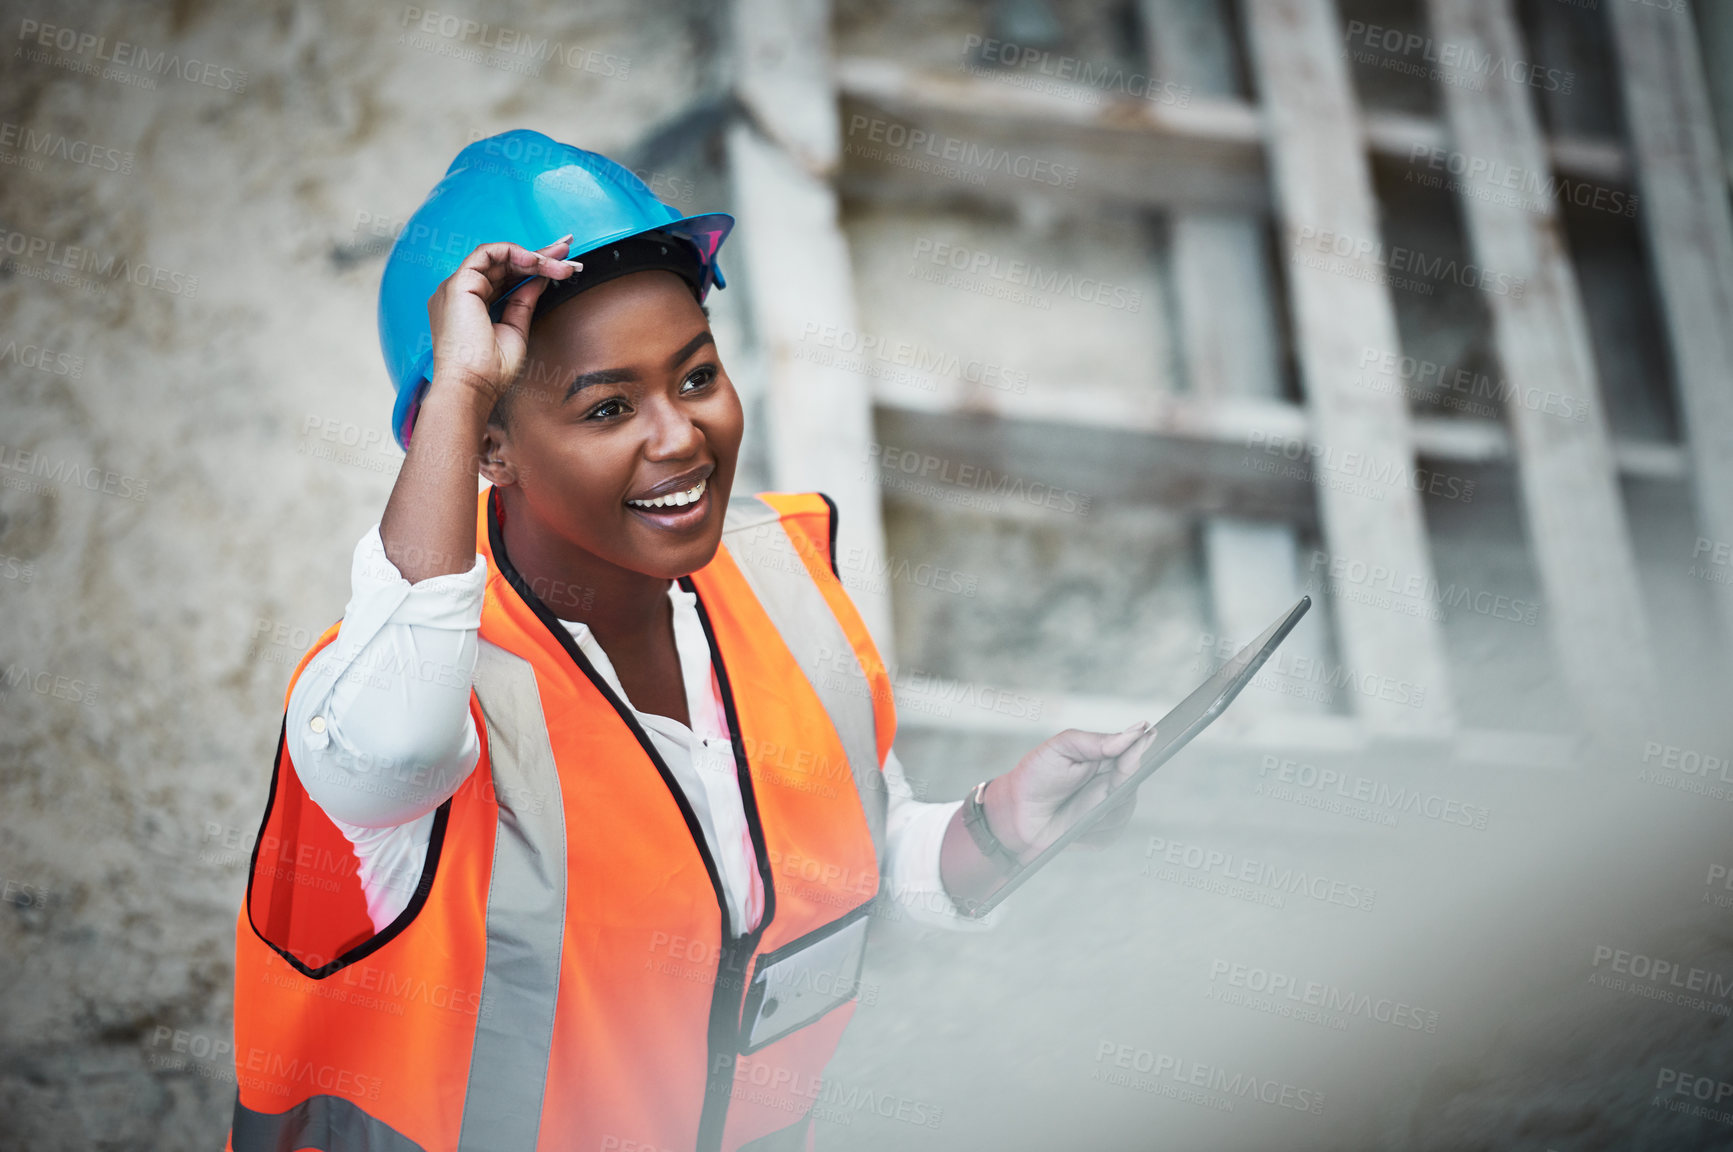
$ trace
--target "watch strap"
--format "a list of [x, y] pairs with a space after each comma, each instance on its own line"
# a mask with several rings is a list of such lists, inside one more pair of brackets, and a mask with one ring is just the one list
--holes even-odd
[[969, 791], [963, 805], [964, 825], [977, 847], [990, 859], [996, 860], [1009, 869], [1015, 869], [1021, 862], [993, 832], [987, 820], [985, 810], [982, 802], [987, 781], [982, 781]]

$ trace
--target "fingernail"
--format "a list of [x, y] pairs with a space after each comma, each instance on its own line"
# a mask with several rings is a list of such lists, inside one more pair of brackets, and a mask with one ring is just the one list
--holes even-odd
[[555, 244], [571, 240], [574, 238], [574, 234], [568, 233], [554, 242]]

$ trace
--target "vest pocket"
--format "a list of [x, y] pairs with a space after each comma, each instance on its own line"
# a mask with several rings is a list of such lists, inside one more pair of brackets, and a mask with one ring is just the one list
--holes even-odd
[[871, 900], [843, 916], [758, 959], [745, 1003], [742, 1052], [749, 1054], [804, 1027], [855, 996], [863, 966]]

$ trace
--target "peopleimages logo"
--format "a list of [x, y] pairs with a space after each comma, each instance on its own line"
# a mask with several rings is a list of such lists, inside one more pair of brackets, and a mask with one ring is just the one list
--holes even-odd
[[51, 157], [75, 164], [127, 175], [133, 172], [134, 157], [131, 152], [122, 152], [116, 148], [98, 145], [49, 130], [38, 131], [34, 128], [7, 121], [0, 121], [0, 149], [17, 151], [29, 157]]
[[1588, 399], [1519, 386], [1504, 378], [1497, 379], [1466, 368], [1449, 368], [1441, 363], [1367, 346], [1362, 348], [1359, 365], [1362, 370], [1360, 385], [1374, 391], [1390, 392], [1393, 380], [1400, 379], [1409, 398], [1426, 401], [1491, 419], [1501, 415], [1498, 405], [1507, 411], [1519, 406], [1579, 424], [1586, 420], [1590, 409]]
[[[1259, 773], [1260, 780], [1273, 776], [1274, 782], [1259, 784], [1253, 794], [1270, 794], [1279, 799], [1291, 799], [1294, 788], [1303, 796], [1338, 798], [1363, 805], [1382, 818], [1374, 822], [1394, 825], [1396, 814], [1405, 813], [1480, 831], [1487, 828], [1490, 812], [1486, 807], [1464, 802], [1418, 788], [1394, 787], [1383, 781], [1356, 775], [1331, 767], [1320, 767], [1266, 753], [1262, 758]], [[1305, 806], [1322, 807], [1314, 802]]]
[[1240, 1002], [1226, 993], [1226, 989], [1241, 989], [1277, 1000], [1341, 1014], [1338, 1019], [1357, 1016], [1403, 1029], [1431, 1034], [1437, 1031], [1439, 1012], [1387, 997], [1380, 998], [1312, 980], [1303, 981], [1292, 974], [1276, 972], [1255, 966], [1218, 959], [1211, 964], [1211, 997], [1230, 1003]]
[[1400, 245], [1387, 245], [1384, 241], [1314, 228], [1308, 224], [1295, 231], [1292, 246], [1298, 260], [1308, 266], [1351, 277], [1385, 283], [1429, 295], [1437, 283], [1450, 283], [1491, 294], [1520, 300], [1526, 293], [1527, 279], [1442, 256], [1431, 256], [1420, 250]]
[[98, 702], [99, 686], [79, 678], [42, 670], [33, 670], [26, 666], [13, 663], [7, 665], [0, 677], [0, 684], [5, 690], [0, 696], [2, 700], [14, 690], [21, 688], [41, 696], [51, 696], [56, 699], [93, 706]]
[[1476, 481], [1439, 472], [1403, 459], [1381, 459], [1368, 452], [1316, 442], [1290, 439], [1255, 429], [1247, 435], [1246, 448], [1270, 458], [1280, 457], [1289, 467], [1276, 460], [1251, 458], [1251, 466], [1261, 471], [1285, 474], [1295, 479], [1314, 480], [1338, 490], [1381, 500], [1387, 491], [1404, 487], [1418, 494], [1467, 503], [1471, 502], [1476, 489]]
[[[1404, 180], [1465, 193], [1477, 199], [1519, 207], [1532, 212], [1544, 212], [1557, 203], [1570, 203], [1578, 207], [1631, 217], [1636, 215], [1638, 195], [1554, 174], [1548, 169], [1526, 169], [1501, 160], [1472, 155], [1424, 143], [1411, 145], [1409, 160], [1411, 166]], [[1428, 173], [1417, 173], [1415, 167], [1424, 156]]]
[[1445, 617], [1444, 609], [1462, 609], [1501, 620], [1533, 626], [1538, 622], [1538, 603], [1454, 583], [1443, 584], [1430, 575], [1405, 574], [1386, 565], [1314, 550], [1308, 563], [1306, 588], [1316, 591], [1326, 586], [1336, 597], [1405, 614], [1442, 621]]
[[1696, 1009], [1718, 1016], [1729, 1016], [1733, 992], [1733, 981], [1721, 973], [1602, 944], [1593, 947], [1590, 982], [1615, 990]]
[[33, 344], [19, 344], [15, 339], [0, 347], [0, 365], [11, 363], [18, 366], [51, 374], [78, 378], [82, 376], [84, 365], [84, 358]]
[[896, 446], [874, 443], [869, 445], [864, 462], [866, 476], [876, 476], [882, 484], [906, 489], [910, 485], [898, 483], [900, 473], [935, 491], [954, 490], [977, 494], [994, 501], [1013, 500], [1058, 511], [1087, 515], [1092, 498], [1087, 494], [1020, 477], [967, 463], [962, 463]]
[[[954, 352], [879, 334], [808, 320], [803, 326], [801, 342], [817, 354], [797, 352], [796, 357], [820, 363], [834, 363], [854, 371], [877, 376], [890, 374], [873, 370], [873, 362], [909, 371], [893, 377], [934, 390], [937, 378], [957, 380], [973, 385], [1021, 394], [1028, 392], [1030, 373], [978, 358], [966, 358]], [[833, 352], [844, 354], [835, 358], [826, 354]]]
[[197, 297], [199, 278], [160, 266], [107, 252], [100, 254], [92, 249], [15, 231], [0, 229], [0, 251], [8, 256], [41, 263], [48, 267], [94, 276], [102, 280], [127, 282], [139, 287], [155, 288], [177, 296]]
[[[1389, 67], [1397, 61], [1375, 59], [1367, 49], [1382, 52], [1387, 57], [1409, 57], [1417, 54], [1424, 64], [1438, 66], [1431, 71], [1445, 83], [1480, 90], [1486, 78], [1496, 75], [1509, 82], [1567, 95], [1573, 91], [1575, 75], [1572, 71], [1556, 69], [1515, 58], [1476, 49], [1473, 45], [1437, 40], [1419, 33], [1384, 27], [1358, 20], [1349, 20], [1344, 36], [1351, 46], [1357, 41], [1364, 47], [1361, 52], [1350, 51], [1359, 62]], [[1412, 64], [1406, 70], [1418, 74], [1429, 74], [1428, 70]]]
[[52, 485], [75, 487], [142, 502], [148, 495], [148, 480], [94, 466], [0, 444], [0, 473], [17, 473], [40, 479]]
[[[1171, 1096], [1175, 1093], [1158, 1088], [1163, 1078], [1174, 1080], [1176, 1086], [1189, 1086], [1220, 1094], [1221, 1100], [1183, 1098], [1231, 1113], [1233, 1100], [1249, 1097], [1265, 1104], [1322, 1116], [1325, 1094], [1320, 1091], [1224, 1068], [1103, 1038], [1098, 1044], [1092, 1079]], [[1147, 1081], [1128, 1076], [1127, 1072], [1146, 1074]], [[1101, 1066], [1111, 1063], [1111, 1069]]]
[[972, 278], [977, 277], [1056, 296], [1067, 296], [1082, 302], [1135, 313], [1141, 309], [1142, 292], [1093, 277], [1081, 277], [1020, 259], [1006, 259], [997, 254], [923, 237], [915, 240], [912, 255], [918, 265], [922, 259]]
[[1215, 848], [1151, 836], [1144, 852], [1147, 860], [1158, 856], [1165, 865], [1185, 868], [1194, 877], [1183, 877], [1169, 869], [1149, 871], [1160, 879], [1173, 879], [1190, 887], [1232, 895], [1241, 894], [1231, 886], [1268, 889], [1275, 907], [1283, 906], [1282, 895], [1300, 895], [1318, 901], [1370, 912], [1373, 907], [1377, 891], [1289, 865], [1280, 865]]
[[[1336, 690], [1349, 689], [1362, 695], [1416, 708], [1424, 707], [1426, 698], [1426, 686], [1370, 671], [1358, 671], [1344, 665], [1333, 665], [1320, 658], [1290, 655], [1278, 650], [1252, 680], [1253, 686], [1326, 702], [1333, 700]], [[1204, 633], [1199, 639], [1197, 651], [1205, 657], [1200, 661], [1212, 673], [1233, 658], [1244, 641]]]
[[[899, 712], [919, 711], [950, 717], [955, 704], [1031, 722], [1038, 721], [1045, 704], [1044, 698], [982, 684], [940, 677], [929, 671], [881, 662], [867, 671], [869, 676], [881, 673], [887, 678], [884, 691], [868, 685], [866, 695], [894, 702]], [[850, 649], [837, 650], [821, 647], [817, 653], [817, 661], [810, 671], [822, 674], [836, 686], [857, 685], [861, 670], [858, 658]]]
[[[245, 93], [249, 78], [247, 72], [164, 51], [153, 53], [144, 46], [66, 27], [25, 19], [20, 22], [18, 40], [77, 56], [87, 56], [97, 64], [110, 64], [137, 70], [151, 76], [173, 76], [186, 81], [238, 94]], [[31, 59], [42, 54], [32, 52]]]
[[[1043, 49], [971, 34], [965, 38], [963, 70], [1001, 82], [1057, 95], [1068, 94], [1064, 86], [1040, 84], [1035, 77], [1046, 77], [1065, 85], [1077, 85], [1086, 90], [1096, 104], [1102, 96], [1121, 96], [1163, 104], [1184, 107], [1190, 103], [1191, 87], [1110, 64], [1098, 64], [1076, 57], [1055, 54]], [[1034, 72], [1037, 76], [1027, 79], [1000, 76], [969, 61], [971, 54], [977, 54], [980, 60], [1009, 69]]]
[[983, 173], [992, 172], [1055, 187], [1074, 188], [1078, 171], [1075, 166], [1057, 164], [1046, 159], [987, 146], [956, 137], [940, 136], [895, 121], [855, 114], [850, 118], [845, 154], [956, 179], [978, 186], [986, 182]]
[[[509, 70], [539, 76], [541, 64], [553, 60], [572, 70], [587, 72], [609, 78], [627, 79], [632, 65], [631, 59], [501, 25], [487, 23], [449, 13], [406, 5], [401, 12], [400, 26], [408, 31], [400, 35], [399, 43], [439, 55], [498, 66]], [[427, 38], [437, 36], [448, 43], [442, 45]]]

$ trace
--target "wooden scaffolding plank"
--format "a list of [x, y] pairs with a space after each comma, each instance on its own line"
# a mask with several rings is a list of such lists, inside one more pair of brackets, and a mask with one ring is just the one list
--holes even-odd
[[[985, 410], [934, 401], [930, 393], [876, 381], [877, 412], [884, 443], [949, 461], [1089, 495], [1092, 504], [1111, 502], [1151, 503], [1204, 515], [1226, 515], [1281, 520], [1305, 529], [1314, 526], [1316, 511], [1311, 482], [1297, 469], [1265, 467], [1275, 459], [1271, 449], [1308, 439], [1305, 409], [1281, 401], [1212, 401], [1181, 394], [1150, 397], [1155, 403], [1112, 403], [1100, 397], [1085, 410], [1067, 402], [1063, 386], [1042, 389], [1014, 404], [1001, 403]], [[1516, 456], [1506, 427], [1489, 421], [1423, 416], [1412, 421], [1414, 451], [1431, 470], [1461, 482], [1474, 478], [1475, 468], [1513, 466]], [[1674, 444], [1614, 441], [1613, 456], [1622, 477], [1667, 483], [1685, 482], [1689, 471], [1683, 450]]]
[[[1047, 194], [1073, 206], [1080, 198], [1143, 206], [1268, 212], [1269, 184], [1264, 157], [1264, 129], [1259, 108], [1243, 99], [1194, 90], [1183, 105], [1131, 100], [1092, 101], [995, 83], [989, 79], [936, 73], [885, 58], [856, 57], [839, 60], [836, 76], [843, 108], [842, 184], [846, 190], [874, 198], [964, 195], [1009, 203]], [[1366, 113], [1362, 125], [1366, 148], [1379, 157], [1406, 162], [1446, 143], [1445, 130], [1437, 120], [1378, 110]], [[1629, 176], [1624, 150], [1615, 140], [1555, 139], [1549, 147], [1554, 168], [1564, 176], [1621, 188]], [[987, 159], [1001, 152], [1075, 167], [1075, 181], [1055, 187], [994, 167]], [[950, 166], [915, 162], [944, 160], [947, 144], [953, 157], [980, 162]], [[916, 131], [926, 134], [917, 145], [909, 142]], [[897, 145], [884, 138], [895, 126]]]
[[1693, 15], [1704, 58], [1706, 87], [1718, 136], [1722, 158], [1728, 169], [1728, 179], [1733, 182], [1733, 6], [1722, 4], [1698, 5]]
[[[1560, 669], [1585, 721], [1633, 720], [1644, 713], [1653, 687], [1654, 667], [1639, 580], [1611, 446], [1587, 321], [1556, 205], [1546, 197], [1533, 204], [1504, 194], [1502, 181], [1509, 172], [1546, 172], [1547, 157], [1530, 89], [1494, 75], [1480, 85], [1440, 84], [1455, 150], [1472, 160], [1459, 180], [1460, 204], [1473, 257], [1481, 267], [1525, 284], [1525, 291], [1486, 294], [1502, 375], [1520, 396], [1547, 398], [1544, 403], [1509, 403], [1505, 410], [1517, 450], [1520, 490], [1532, 555], [1541, 580], [1548, 624]], [[1433, 35], [1477, 59], [1528, 59], [1510, 0], [1428, 0]]]
[[[869, 193], [905, 189], [947, 192], [963, 189], [973, 195], [1014, 200], [1047, 193], [1073, 200], [1090, 197], [1135, 204], [1178, 203], [1228, 205], [1255, 210], [1268, 206], [1256, 109], [1244, 102], [1192, 98], [1182, 105], [1144, 100], [1094, 102], [1083, 89], [1074, 97], [999, 84], [989, 80], [921, 71], [896, 60], [856, 58], [840, 62], [838, 76], [844, 100], [844, 168], [850, 185]], [[990, 161], [997, 154], [1043, 160], [1066, 169], [1071, 179], [1054, 188]]]
[[[1010, 486], [1039, 484], [1082, 494], [1093, 508], [1112, 503], [1153, 504], [1203, 515], [1230, 514], [1309, 524], [1316, 513], [1309, 481], [1299, 469], [1259, 467], [1280, 457], [1262, 452], [1263, 444], [1303, 443], [1308, 433], [1302, 413], [1292, 405], [1222, 407], [1189, 403], [1165, 408], [1165, 417], [1117, 427], [1108, 422], [1055, 419], [1044, 414], [1025, 416], [881, 405], [877, 414], [883, 442], [901, 449], [900, 457], [884, 470], [886, 498], [895, 498], [921, 477], [901, 477], [894, 468], [915, 466], [929, 457], [950, 466], [937, 474], [941, 494], [947, 477], [967, 475], [973, 492], [990, 496]], [[994, 496], [992, 505], [1009, 503]]]
[[[1415, 455], [1401, 381], [1390, 379], [1388, 388], [1358, 387], [1363, 349], [1400, 347], [1391, 290], [1365, 252], [1378, 243], [1379, 225], [1360, 119], [1340, 45], [1340, 26], [1332, 0], [1244, 0], [1250, 54], [1261, 91], [1299, 363], [1308, 402], [1313, 441], [1336, 465], [1317, 472], [1320, 515], [1329, 552], [1430, 582], [1434, 574], [1419, 496], [1407, 486], [1369, 493], [1357, 481], [1361, 461], [1411, 465]], [[1454, 704], [1441, 630], [1435, 621], [1345, 599], [1335, 606], [1343, 661], [1356, 675], [1390, 677], [1425, 687], [1425, 706], [1358, 694], [1359, 714], [1372, 729], [1439, 736], [1455, 727]], [[1344, 236], [1354, 254], [1335, 263], [1309, 258], [1312, 238]]]
[[[876, 471], [869, 466], [873, 430], [869, 384], [858, 375], [800, 358], [803, 326], [815, 320], [849, 329], [856, 327], [851, 267], [831, 181], [840, 148], [834, 84], [829, 67], [829, 4], [824, 0], [736, 0], [732, 11], [737, 91], [749, 115], [728, 129], [727, 146], [738, 225], [735, 243], [744, 260], [744, 279], [760, 356], [767, 376], [772, 482], [780, 490], [821, 490], [836, 500], [840, 514], [838, 556], [885, 557], [885, 543]], [[895, 659], [888, 591], [865, 584], [850, 592], [886, 661]]]
[[[1157, 719], [1178, 701], [1066, 693], [1036, 694], [1040, 707], [1028, 709], [1030, 715], [1017, 715], [963, 702], [1030, 694], [1025, 690], [929, 677], [917, 688], [898, 685], [899, 730], [988, 734], [1037, 740], [1054, 730], [1072, 727], [1096, 731], [1115, 731], [1138, 719]], [[1233, 756], [1277, 751], [1284, 755], [1347, 757], [1413, 756], [1416, 749], [1407, 741], [1386, 739], [1351, 717], [1328, 714], [1305, 715], [1267, 711], [1251, 705], [1247, 697], [1270, 690], [1257, 680], [1183, 755], [1194, 758], [1213, 750]], [[1427, 751], [1442, 761], [1543, 771], [1570, 771], [1581, 765], [1580, 740], [1567, 734], [1491, 729], [1459, 728]]]
[[[1640, 216], [1670, 346], [1677, 395], [1690, 456], [1699, 535], [1714, 543], [1733, 544], [1733, 299], [1733, 219], [1728, 200], [1728, 171], [1719, 148], [1691, 14], [1681, 3], [1666, 9], [1620, 2], [1606, 6], [1621, 79], [1626, 124], [1641, 198]], [[1726, 638], [1733, 641], [1733, 596], [1715, 596]]]
[[[1169, 214], [1170, 256], [1182, 353], [1191, 394], [1205, 401], [1247, 397], [1274, 402], [1282, 394], [1276, 296], [1267, 271], [1268, 254], [1263, 216], [1248, 212], [1177, 208]], [[1201, 525], [1204, 562], [1217, 634], [1242, 642], [1254, 636], [1301, 595], [1295, 523], [1235, 516], [1208, 516]], [[1140, 0], [1147, 56], [1153, 75], [1206, 97], [1231, 99], [1240, 95], [1231, 30], [1219, 0]], [[1288, 640], [1288, 658], [1318, 661], [1325, 653], [1322, 613]], [[1307, 695], [1275, 694], [1266, 702], [1282, 709], [1316, 711], [1323, 705]]]

